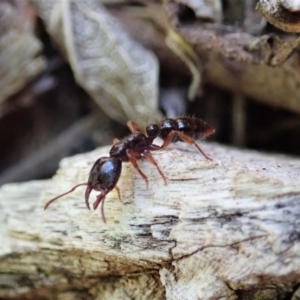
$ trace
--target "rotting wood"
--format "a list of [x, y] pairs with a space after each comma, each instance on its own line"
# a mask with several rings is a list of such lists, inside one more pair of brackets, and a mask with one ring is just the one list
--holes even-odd
[[300, 32], [300, 20], [299, 16], [300, 6], [300, 2], [297, 0], [260, 0], [257, 4], [257, 8], [266, 18], [270, 23], [284, 31], [291, 32]]
[[188, 152], [183, 150], [193, 148], [176, 145], [176, 149], [152, 152], [169, 181], [167, 187], [154, 167], [145, 160], [138, 163], [149, 178], [149, 189], [131, 165], [124, 163], [119, 185], [123, 202], [119, 201], [115, 190], [108, 194], [105, 204], [106, 224], [102, 222], [99, 211], [93, 212], [87, 210], [83, 199], [84, 187], [52, 204], [45, 213], [42, 206], [52, 197], [67, 190], [76, 183], [85, 182], [93, 162], [100, 156], [107, 155], [110, 147], [105, 147], [86, 154], [64, 159], [57, 174], [52, 180], [38, 181], [3, 186], [0, 191], [0, 299], [95, 299], [241, 299], [241, 295], [252, 295], [254, 300], [258, 295], [264, 295], [264, 299], [276, 299], [276, 295], [292, 295], [300, 281], [300, 243], [299, 239], [300, 207], [300, 159], [229, 148], [215, 144], [201, 143], [205, 151], [213, 158], [214, 162], [207, 161], [198, 152]]

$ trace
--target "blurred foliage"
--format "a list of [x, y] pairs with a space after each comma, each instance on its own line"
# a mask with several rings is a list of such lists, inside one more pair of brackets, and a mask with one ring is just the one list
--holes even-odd
[[[62, 157], [90, 150], [98, 146], [112, 143], [113, 137], [122, 138], [129, 132], [124, 123], [129, 119], [133, 119], [142, 125], [159, 120], [162, 115], [173, 117], [184, 114], [200, 117], [216, 128], [216, 133], [210, 140], [235, 146], [289, 154], [300, 155], [300, 127], [299, 72], [298, 41], [295, 35], [282, 33], [267, 23], [263, 16], [255, 10], [255, 1], [239, 1], [239, 5], [235, 5], [236, 1], [199, 1], [196, 6], [193, 1], [99, 1], [89, 0], [79, 1], [7, 0], [0, 3], [0, 111], [0, 183], [50, 177], [55, 171], [59, 161]], [[195, 100], [188, 101], [188, 93], [191, 84], [199, 74]], [[170, 36], [176, 36], [181, 43], [170, 41]], [[207, 10], [200, 9], [200, 5], [206, 5]]]

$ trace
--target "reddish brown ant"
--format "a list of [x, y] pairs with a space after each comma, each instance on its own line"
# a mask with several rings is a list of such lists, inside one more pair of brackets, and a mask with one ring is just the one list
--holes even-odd
[[[214, 133], [215, 129], [206, 124], [203, 120], [193, 117], [180, 117], [175, 119], [166, 119], [158, 124], [151, 124], [146, 127], [146, 132], [147, 136], [153, 140], [157, 137], [159, 137], [164, 141], [160, 148], [161, 149], [165, 148], [170, 144], [178, 141], [182, 141], [190, 144], [194, 144], [199, 151], [206, 159], [211, 160], [202, 150], [199, 146], [194, 140], [203, 139]], [[128, 122], [133, 124], [135, 130], [137, 130], [137, 127], [135, 123], [131, 121]]]
[[[192, 117], [183, 117], [175, 119], [166, 119], [158, 124], [151, 124], [146, 127], [146, 134], [141, 133], [136, 123], [130, 120], [127, 124], [132, 133], [120, 141], [116, 140], [109, 153], [110, 157], [101, 157], [95, 162], [89, 174], [88, 182], [75, 185], [72, 189], [54, 198], [47, 202], [44, 208], [46, 210], [51, 203], [63, 196], [72, 192], [78, 187], [83, 185], [87, 186], [85, 193], [85, 200], [87, 208], [90, 209], [89, 201], [89, 197], [92, 190], [99, 191], [100, 193], [93, 204], [94, 211], [101, 204], [101, 214], [104, 222], [106, 222], [104, 211], [104, 201], [106, 196], [112, 189], [116, 188], [120, 200], [120, 193], [117, 184], [121, 174], [122, 166], [122, 162], [131, 162], [134, 167], [145, 181], [148, 188], [148, 180], [146, 175], [142, 172], [136, 161], [144, 157], [155, 166], [163, 179], [165, 184], [167, 184], [166, 177], [160, 169], [150, 151], [154, 151], [162, 149], [168, 146], [171, 142], [183, 141], [196, 146], [199, 151], [203, 154], [205, 158], [211, 160], [196, 143], [194, 139], [202, 139], [212, 134], [215, 130], [200, 119]], [[152, 143], [157, 136], [165, 140], [161, 146]]]

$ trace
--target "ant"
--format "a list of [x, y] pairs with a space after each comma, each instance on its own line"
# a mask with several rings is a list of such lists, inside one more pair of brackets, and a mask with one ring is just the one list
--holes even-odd
[[[115, 188], [120, 200], [120, 191], [117, 184], [121, 174], [122, 166], [122, 162], [130, 162], [145, 181], [148, 189], [148, 177], [142, 172], [137, 163], [137, 159], [145, 158], [156, 167], [166, 186], [167, 181], [165, 176], [154, 159], [150, 151], [155, 151], [166, 148], [171, 143], [179, 141], [183, 141], [187, 143], [195, 145], [199, 151], [206, 159], [211, 160], [203, 151], [195, 141], [197, 139], [202, 139], [214, 133], [214, 129], [208, 125], [203, 120], [193, 117], [182, 117], [174, 119], [166, 119], [158, 124], [151, 124], [146, 127], [146, 134], [143, 134], [136, 123], [129, 120], [127, 124], [131, 132], [131, 134], [121, 140], [115, 140], [113, 145], [109, 153], [109, 157], [101, 157], [95, 162], [89, 174], [88, 182], [75, 185], [72, 189], [48, 201], [44, 207], [45, 211], [52, 202], [72, 192], [78, 187], [83, 185], [87, 186], [85, 193], [85, 202], [88, 209], [90, 209], [89, 200], [90, 194], [92, 190], [99, 191], [100, 193], [93, 204], [93, 208], [95, 211], [101, 202], [101, 213], [104, 224], [106, 221], [104, 210], [104, 201], [107, 194]], [[162, 138], [164, 143], [160, 146], [153, 143], [154, 139], [158, 137]]]

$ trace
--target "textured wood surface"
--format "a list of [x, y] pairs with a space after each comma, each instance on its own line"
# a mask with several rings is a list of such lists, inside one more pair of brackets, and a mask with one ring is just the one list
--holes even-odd
[[[52, 204], [47, 211], [43, 211], [44, 204], [51, 198], [69, 189], [76, 183], [85, 182], [92, 164], [98, 157], [107, 155], [110, 147], [105, 147], [89, 153], [64, 159], [57, 174], [52, 180], [38, 181], [2, 186], [0, 194], [0, 299], [126, 299], [246, 299], [258, 299], [276, 299], [283, 295], [293, 300], [298, 299], [296, 288], [300, 281], [300, 183], [300, 160], [287, 157], [233, 149], [214, 144], [201, 143], [205, 151], [213, 158], [213, 162], [205, 160], [199, 153], [186, 151], [179, 144], [176, 148], [152, 153], [169, 181], [167, 187], [155, 168], [145, 160], [138, 163], [149, 178], [149, 189], [131, 165], [124, 163], [121, 178], [118, 184], [121, 190], [122, 203], [118, 200], [116, 191], [112, 191], [107, 197], [105, 204], [107, 223], [103, 223], [99, 211], [92, 212], [86, 209], [83, 197], [84, 187]], [[92, 201], [97, 193], [92, 193]], [[193, 147], [186, 147], [193, 151]]]

